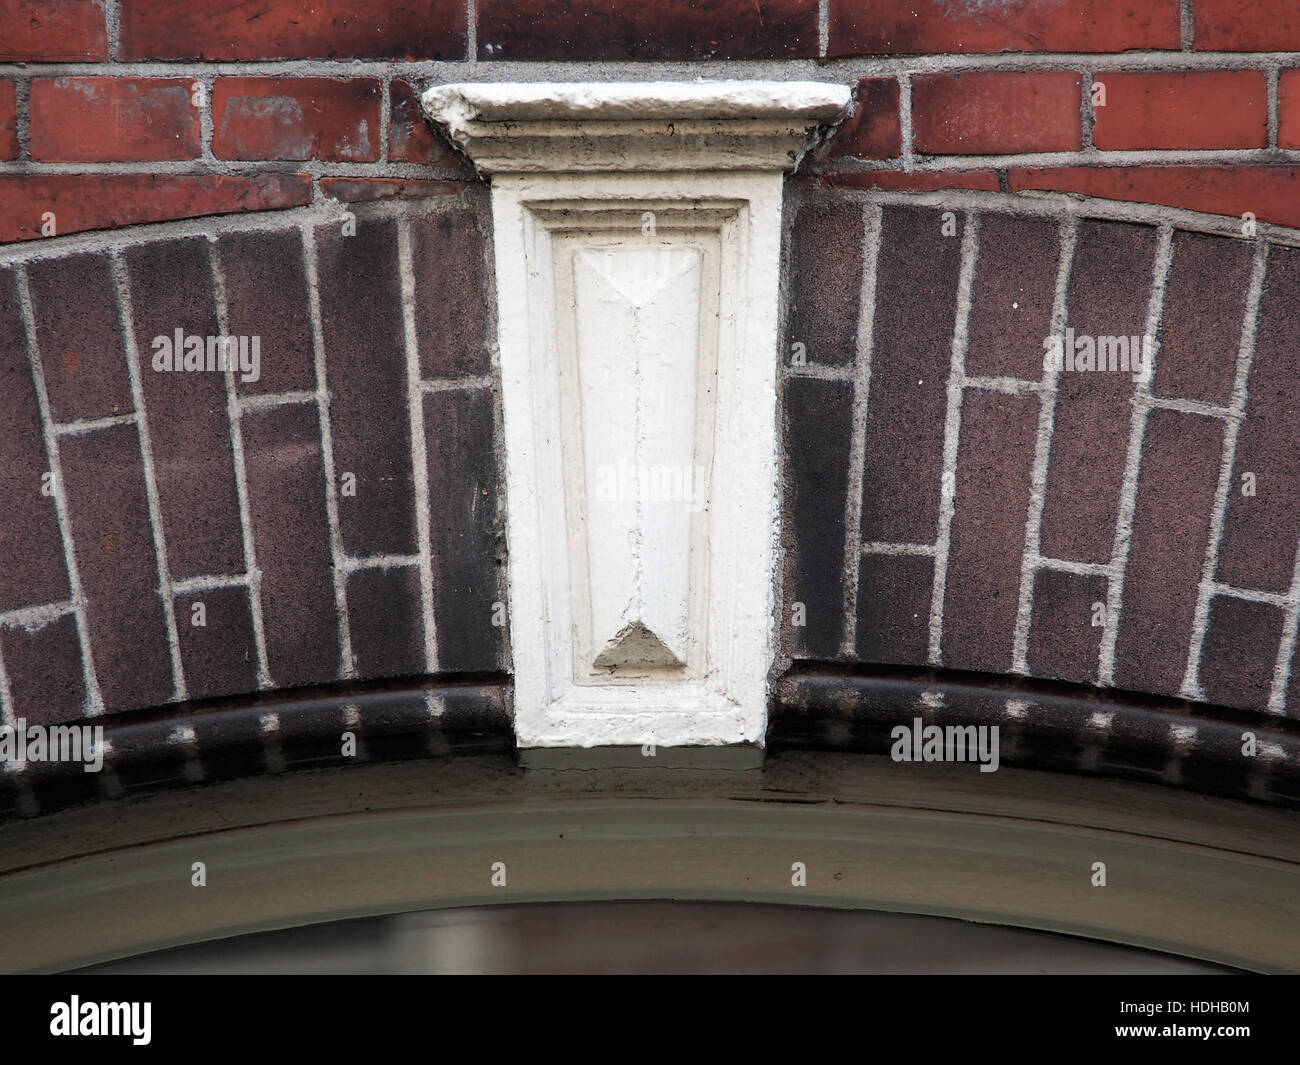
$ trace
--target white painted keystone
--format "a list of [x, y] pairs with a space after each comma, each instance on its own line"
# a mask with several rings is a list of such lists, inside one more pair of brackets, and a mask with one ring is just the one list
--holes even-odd
[[499, 333], [504, 415], [512, 641], [517, 736], [521, 747], [762, 744], [774, 637], [774, 576], [779, 538], [775, 407], [782, 178], [822, 125], [840, 119], [850, 98], [845, 86], [818, 83], [700, 82], [639, 84], [466, 84], [435, 87], [422, 97], [425, 109], [492, 179]]

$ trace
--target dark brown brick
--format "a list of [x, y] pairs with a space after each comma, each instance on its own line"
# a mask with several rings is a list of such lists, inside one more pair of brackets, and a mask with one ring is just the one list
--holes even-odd
[[1247, 292], [1252, 270], [1253, 246], [1245, 242], [1179, 231], [1174, 237], [1171, 269], [1166, 284], [1153, 389], [1153, 394], [1224, 404], [1231, 402]]
[[251, 394], [316, 389], [312, 334], [301, 237], [297, 230], [225, 234], [217, 241], [224, 279], [229, 333], [238, 336], [260, 336], [260, 375], [257, 381], [244, 382], [238, 374], [235, 387], [242, 393]]
[[208, 242], [202, 238], [148, 244], [124, 252], [129, 274], [136, 342], [170, 575], [173, 579], [243, 572], [245, 567], [228, 419], [225, 374], [217, 371], [158, 371], [153, 368], [154, 338], [165, 336], [173, 341], [178, 328], [187, 336], [213, 336], [220, 333], [213, 298]]
[[340, 527], [345, 550], [353, 555], [414, 553], [416, 549], [410, 435], [401, 295], [398, 272], [396, 222], [360, 218], [354, 236], [341, 236], [335, 226], [317, 229], [318, 273], [336, 474], [355, 473], [356, 496], [339, 498]]
[[60, 449], [79, 571], [87, 602], [92, 655], [105, 705], [109, 711], [156, 705], [172, 699], [173, 687], [170, 660], [138, 436], [135, 426], [117, 426], [62, 439]]
[[388, 138], [388, 160], [437, 166], [457, 166], [459, 158], [423, 115], [417, 92], [409, 82], [395, 79], [390, 83], [390, 112]]
[[1283, 624], [1283, 612], [1275, 606], [1218, 595], [1211, 602], [1199, 668], [1199, 678], [1206, 700], [1212, 703], [1247, 709], [1263, 710], [1267, 707]]
[[885, 208], [879, 258], [870, 388], [867, 405], [862, 540], [933, 543], [937, 530], [946, 399], [961, 252], [961, 221], [956, 236], [942, 236], [942, 212], [909, 208]]
[[333, 178], [327, 177], [320, 180], [321, 195], [346, 203], [362, 203], [394, 198], [405, 199], [419, 199], [457, 195], [463, 192], [467, 186], [465, 181], [427, 180], [412, 178]]
[[130, 413], [133, 407], [110, 260], [106, 254], [91, 253], [33, 262], [28, 268], [39, 350], [53, 417], [57, 422]]
[[[852, 389], [848, 383], [789, 376], [784, 385], [785, 424], [783, 442], [785, 476], [784, 559], [784, 600], [780, 625], [783, 647], [791, 657], [822, 659], [839, 658], [844, 622], [844, 583], [845, 515], [852, 413]], [[793, 625], [795, 603], [804, 605], [804, 626]]]
[[[197, 590], [174, 597], [176, 620], [184, 674], [189, 699], [202, 699], [257, 691], [257, 657], [249, 595], [245, 587]], [[203, 603], [205, 626], [195, 626], [194, 606]]]
[[349, 575], [347, 583], [348, 612], [353, 655], [357, 677], [366, 679], [424, 674], [426, 670], [419, 569], [413, 565], [385, 569], [375, 568], [360, 570]]
[[863, 226], [862, 207], [856, 204], [815, 202], [802, 205], [796, 218], [792, 240], [789, 320], [784, 361], [790, 364], [792, 344], [803, 343], [806, 362], [820, 365], [844, 365], [854, 362], [863, 260]]
[[956, 475], [956, 495], [944, 596], [942, 659], [949, 667], [1004, 673], [1011, 668], [1024, 546], [1024, 522], [1028, 511], [1039, 407], [1038, 398], [968, 390], [964, 396]]
[[[1061, 371], [1059, 378], [1041, 534], [1041, 551], [1045, 556], [1087, 562], [1110, 561], [1130, 426], [1132, 395], [1136, 384], [1130, 371]], [[1087, 222], [1080, 224], [1067, 300], [1067, 323], [1078, 336], [1144, 336], [1155, 247], [1154, 229], [1107, 222]]]
[[340, 657], [326, 504], [326, 489], [318, 415], [315, 406], [292, 405], [244, 415], [242, 427], [250, 510], [258, 566], [261, 571], [261, 599], [269, 672], [276, 687], [288, 688], [332, 681], [339, 676]]
[[489, 365], [486, 330], [485, 249], [483, 235], [471, 210], [455, 210], [411, 219], [412, 264], [417, 300], [416, 328], [422, 374], [429, 378], [465, 376], [488, 373]]
[[1125, 577], [1113, 682], [1120, 688], [1178, 695], [1183, 680], [1219, 472], [1224, 424], [1217, 419], [1156, 409], [1149, 416], [1145, 432], [1134, 521]]
[[1092, 626], [1095, 603], [1107, 603], [1108, 580], [1101, 576], [1086, 576], [1050, 570], [1039, 570], [1036, 576], [1027, 657], [1030, 674], [1037, 677], [1091, 684], [1096, 683], [1103, 626]]
[[[1270, 251], [1258, 320], [1253, 361], [1248, 380], [1247, 416], [1239, 432], [1219, 558], [1219, 579], [1240, 588], [1280, 592], [1289, 591], [1300, 526], [1300, 412], [1296, 384], [1300, 377], [1300, 351], [1295, 342], [1296, 323], [1300, 321], [1300, 251], [1274, 246]], [[1255, 474], [1255, 496], [1242, 495], [1243, 473]]]
[[933, 558], [921, 556], [864, 554], [861, 560], [857, 598], [856, 654], [860, 661], [877, 663], [924, 664], [928, 658], [929, 624], [934, 566]]
[[573, 0], [560, 6], [543, 0], [480, 0], [477, 12], [478, 58], [483, 59], [528, 60], [667, 60], [812, 58], [818, 54], [818, 10], [816, 0]]
[[1051, 221], [986, 213], [979, 218], [980, 242], [973, 280], [965, 370], [972, 375], [1011, 376], [1037, 381], [1043, 376], [1045, 338], [1050, 335], [1060, 249], [1059, 226]]
[[0, 648], [8, 678], [14, 716], [23, 718], [30, 724], [44, 724], [77, 720], [85, 715], [87, 708], [81, 649], [74, 616], [69, 612], [42, 626], [29, 629], [16, 625], [0, 629]]
[[0, 428], [0, 499], [7, 501], [0, 524], [0, 612], [64, 599], [70, 594], [54, 496], [42, 495], [42, 475], [51, 471], [44, 445], [38, 402], [28, 358], [13, 271], [0, 269]]
[[496, 670], [504, 666], [505, 627], [493, 625], [494, 603], [505, 601], [497, 549], [499, 531], [497, 457], [492, 396], [486, 391], [449, 390], [426, 395], [424, 404], [430, 508], [434, 607], [439, 671]]

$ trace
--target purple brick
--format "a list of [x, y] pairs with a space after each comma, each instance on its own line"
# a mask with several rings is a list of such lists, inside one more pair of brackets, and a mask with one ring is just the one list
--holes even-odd
[[1218, 595], [1211, 602], [1199, 667], [1199, 679], [1207, 702], [1246, 709], [1263, 710], [1267, 708], [1283, 623], [1282, 609], [1270, 605]]
[[67, 613], [41, 626], [28, 629], [16, 624], [0, 630], [0, 650], [8, 677], [14, 715], [34, 725], [76, 720], [84, 716], [87, 708], [81, 648], [74, 615]]
[[297, 230], [225, 234], [217, 243], [225, 285], [228, 332], [236, 336], [259, 337], [259, 380], [243, 382], [243, 374], [236, 375], [236, 387], [242, 395], [298, 390], [314, 390], [316, 386], [312, 333], [301, 236]]
[[[1219, 559], [1219, 580], [1240, 588], [1279, 592], [1289, 591], [1300, 528], [1300, 404], [1297, 400], [1297, 382], [1300, 378], [1300, 351], [1294, 335], [1300, 319], [1300, 251], [1276, 246], [1270, 252], [1255, 341], [1254, 357], [1248, 381], [1247, 415], [1238, 437]], [[1243, 473], [1254, 473], [1255, 496], [1243, 496]]]
[[340, 236], [337, 226], [317, 229], [319, 287], [326, 357], [335, 470], [340, 479], [349, 472], [355, 476], [356, 497], [339, 497], [340, 528], [345, 550], [353, 556], [414, 553], [416, 549], [413, 483], [401, 293], [398, 273], [396, 223], [390, 220], [359, 219], [355, 236]]
[[1149, 416], [1145, 432], [1134, 521], [1125, 576], [1113, 681], [1117, 687], [1175, 695], [1179, 693], [1184, 675], [1218, 478], [1224, 425], [1217, 419], [1156, 409]]
[[423, 674], [427, 672], [418, 567], [413, 566], [359, 570], [349, 575], [347, 586], [349, 623], [356, 677], [366, 679]]
[[[785, 472], [784, 563], [784, 601], [780, 626], [784, 650], [792, 657], [820, 659], [839, 658], [844, 622], [844, 582], [845, 517], [852, 410], [852, 388], [845, 382], [789, 377], [784, 384], [785, 423], [783, 443]], [[794, 604], [803, 603], [805, 625], [793, 625]]]
[[867, 407], [862, 533], [863, 541], [933, 542], [937, 532], [947, 385], [955, 314], [961, 236], [942, 236], [942, 212], [909, 208], [885, 208], [880, 252], [870, 387]]
[[790, 363], [793, 343], [803, 343], [806, 362], [819, 365], [845, 365], [854, 362], [863, 264], [863, 209], [859, 204], [814, 202], [803, 205], [796, 216], [792, 237], [789, 317], [784, 362]]
[[424, 402], [429, 492], [434, 605], [439, 671], [496, 670], [504, 666], [505, 628], [493, 625], [494, 603], [506, 601], [501, 579], [503, 559], [498, 557], [498, 545], [504, 541], [498, 511], [498, 481], [492, 395], [485, 391], [448, 390], [427, 395]]
[[1080, 575], [1041, 569], [1036, 575], [1027, 659], [1030, 674], [1034, 676], [1090, 684], [1096, 683], [1103, 626], [1092, 625], [1095, 603], [1107, 603], [1108, 581], [1105, 577]]
[[[1063, 370], [1059, 378], [1041, 534], [1041, 551], [1045, 556], [1085, 562], [1110, 561], [1130, 427], [1131, 400], [1135, 385], [1131, 371]], [[1078, 337], [1141, 337], [1145, 330], [1156, 237], [1151, 228], [1104, 222], [1087, 222], [1080, 224], [1068, 296], [1068, 323]]]
[[475, 215], [470, 210], [455, 210], [414, 218], [410, 221], [413, 271], [417, 298], [416, 328], [422, 375], [428, 378], [469, 376], [488, 373], [489, 365], [486, 330], [485, 243]]
[[1254, 250], [1252, 243], [1180, 231], [1174, 235], [1172, 263], [1166, 285], [1160, 329], [1160, 344], [1152, 388], [1152, 394], [1226, 404], [1231, 400]]
[[332, 573], [332, 559], [325, 501], [326, 490], [317, 407], [293, 404], [243, 416], [242, 425], [250, 511], [258, 566], [261, 571], [261, 600], [269, 671], [275, 686], [285, 688], [331, 682], [339, 677], [340, 655]]
[[964, 398], [956, 475], [956, 495], [944, 596], [942, 655], [945, 666], [1002, 673], [1011, 668], [1024, 546], [1024, 522], [1028, 512], [1039, 406], [1038, 398], [968, 390]]
[[38, 345], [53, 419], [58, 422], [125, 414], [133, 410], [121, 325], [109, 257], [101, 252], [37, 261], [28, 267]]
[[929, 623], [934, 565], [933, 558], [919, 556], [865, 554], [861, 560], [857, 598], [857, 658], [864, 662], [910, 664], [924, 664], [928, 657]]
[[174, 338], [176, 332], [206, 338], [220, 333], [213, 301], [208, 242], [201, 238], [151, 244], [126, 251], [140, 370], [169, 569], [172, 579], [243, 572], [244, 560], [228, 418], [225, 374], [217, 371], [155, 371], [155, 337]]
[[965, 370], [972, 375], [1009, 376], [1037, 381], [1043, 376], [1044, 339], [1050, 335], [1055, 294], [1056, 271], [1060, 250], [1059, 226], [1055, 222], [987, 213], [981, 215], [979, 250], [974, 272]]
[[[182, 664], [189, 698], [197, 700], [257, 691], [257, 656], [248, 590], [242, 586], [189, 592], [174, 596], [175, 611]], [[198, 614], [194, 608], [201, 602], [203, 626], [194, 624]]]
[[92, 654], [106, 709], [119, 710], [160, 704], [173, 698], [173, 687], [169, 652], [137, 432], [134, 426], [118, 426], [64, 438], [60, 445], [78, 569], [86, 597]]
[[51, 470], [45, 450], [38, 401], [28, 360], [13, 271], [0, 269], [0, 498], [6, 502], [0, 525], [0, 611], [67, 599], [69, 588], [54, 496], [42, 494], [42, 475]]

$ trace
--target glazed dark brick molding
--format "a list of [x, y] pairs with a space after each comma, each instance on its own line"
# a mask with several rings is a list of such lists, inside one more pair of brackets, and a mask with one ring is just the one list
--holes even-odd
[[914, 141], [916, 152], [932, 154], [977, 154], [1065, 151], [1077, 151], [1081, 146], [1080, 92], [1082, 79], [1078, 73], [1038, 72], [1024, 73], [976, 72], [971, 73], [922, 75], [913, 79], [912, 94]]
[[421, 601], [419, 568], [415, 566], [396, 566], [391, 568], [377, 567], [357, 571], [349, 575], [347, 582], [348, 614], [356, 676], [367, 678], [412, 676], [426, 673], [425, 637]]
[[505, 664], [506, 626], [504, 571], [498, 560], [498, 543], [505, 547], [497, 507], [499, 489], [495, 451], [493, 397], [487, 390], [453, 390], [430, 393], [423, 398], [429, 495], [434, 614], [439, 671], [498, 670]]
[[1262, 71], [1201, 71], [1172, 73], [1156, 72], [1128, 73], [1104, 72], [1094, 75], [1094, 87], [1098, 81], [1105, 86], [1105, 105], [1094, 107], [1093, 144], [1100, 150], [1166, 149], [1171, 150], [1264, 148], [1268, 144], [1266, 78]]
[[436, 132], [421, 111], [417, 90], [409, 82], [395, 79], [389, 84], [390, 106], [388, 137], [388, 157], [389, 161], [419, 163], [438, 166], [456, 166], [460, 159]]
[[225, 234], [217, 242], [227, 305], [227, 329], [232, 336], [260, 336], [260, 373], [257, 381], [247, 382], [238, 374], [235, 381], [238, 392], [251, 394], [316, 389], [314, 354], [302, 239], [297, 230]]
[[937, 531], [947, 385], [950, 363], [964, 218], [957, 217], [954, 235], [945, 236], [942, 211], [888, 207], [883, 212], [875, 306], [871, 379], [867, 404], [862, 521], [862, 541], [933, 543]]
[[30, 724], [46, 724], [76, 720], [86, 715], [87, 703], [80, 641], [74, 615], [68, 613], [43, 624], [35, 624], [30, 627], [14, 624], [0, 629], [0, 648], [9, 684], [13, 717], [22, 718]]
[[1193, 8], [1194, 22], [1194, 47], [1199, 50], [1222, 51], [1300, 51], [1300, 11], [1288, 0], [1198, 0]]
[[[783, 440], [785, 503], [783, 558], [784, 594], [780, 625], [783, 648], [793, 657], [829, 659], [839, 657], [844, 621], [844, 584], [845, 519], [852, 412], [852, 387], [849, 383], [791, 376], [785, 380]], [[801, 625], [794, 623], [801, 603]]]
[[1054, 221], [986, 213], [980, 216], [980, 241], [973, 279], [965, 364], [967, 375], [1009, 376], [1034, 381], [1040, 380], [1043, 372], [1043, 340], [1051, 331], [1060, 243], [1060, 225]]
[[1093, 625], [1101, 609], [1100, 620], [1104, 622], [1104, 610], [1107, 600], [1108, 580], [1101, 576], [1087, 576], [1051, 570], [1039, 570], [1035, 575], [1027, 657], [1029, 672], [1032, 676], [1091, 684], [1096, 684], [1103, 624]]
[[1214, 418], [1156, 409], [1148, 415], [1143, 444], [1136, 505], [1126, 568], [1113, 679], [1117, 687], [1175, 695], [1180, 692], [1192, 636], [1199, 588], [1218, 480], [1225, 424]]
[[[337, 225], [316, 228], [319, 289], [336, 475], [340, 479], [339, 518], [344, 549], [351, 555], [410, 554], [416, 550], [413, 478], [401, 293], [398, 273], [396, 221], [358, 217], [355, 235], [345, 236]], [[354, 494], [343, 482], [350, 473], [354, 480]]]
[[326, 500], [326, 486], [317, 406], [295, 404], [244, 415], [241, 421], [252, 527], [261, 577], [261, 603], [269, 671], [275, 686], [289, 688], [333, 681], [339, 677], [340, 655]]
[[127, 60], [198, 58], [203, 60], [324, 59], [458, 60], [466, 58], [467, 5], [461, 0], [396, 0], [377, 11], [348, 0], [316, 0], [308, 6], [291, 0], [273, 0], [253, 11], [218, 0], [193, 0], [179, 5], [171, 0], [121, 0], [120, 59]]
[[457, 208], [410, 220], [412, 267], [418, 301], [416, 329], [422, 375], [429, 378], [457, 377], [484, 374], [490, 369], [485, 309], [488, 304], [485, 238], [477, 214], [471, 210]]
[[1012, 52], [1117, 52], [1140, 49], [1178, 49], [1180, 45], [1180, 10], [1178, 0], [1097, 0], [1087, 5], [1076, 3], [1043, 3], [1038, 0], [1011, 0], [991, 6], [982, 4], [955, 5], [945, 0], [915, 0], [909, 3], [878, 3], [873, 0], [829, 0], [829, 55]]
[[856, 103], [853, 115], [837, 132], [832, 142], [831, 157], [851, 156], [868, 159], [891, 159], [901, 154], [901, 126], [899, 112], [899, 82], [892, 78], [863, 78], [858, 81], [855, 92]]
[[1011, 667], [1024, 545], [1024, 522], [1029, 506], [1039, 407], [1037, 398], [971, 390], [966, 391], [962, 408], [956, 477], [955, 509], [951, 528], [943, 607], [942, 659], [945, 665], [962, 669], [1007, 672]]
[[39, 407], [25, 345], [25, 332], [19, 308], [15, 272], [0, 268], [0, 427], [0, 497], [7, 501], [0, 531], [0, 612], [65, 599], [70, 591], [58, 521], [51, 464], [45, 451]]
[[258, 662], [248, 590], [242, 587], [231, 587], [178, 594], [174, 599], [181, 660], [190, 700], [249, 693], [257, 689]]
[[87, 603], [92, 655], [106, 710], [113, 711], [155, 705], [172, 699], [174, 691], [156, 557], [136, 427], [126, 425], [63, 438], [60, 449], [78, 568]]
[[320, 160], [340, 162], [371, 162], [378, 159], [381, 145], [380, 105], [381, 89], [378, 79], [233, 77], [216, 79], [212, 97], [213, 131], [212, 151], [218, 158], [245, 160]]
[[9, 80], [0, 80], [0, 159], [12, 159], [18, 156], [20, 148], [17, 135], [17, 117], [15, 84]]
[[818, 54], [818, 6], [815, 0], [573, 0], [559, 5], [542, 0], [477, 0], [478, 59], [517, 60], [668, 60], [813, 58]]
[[94, 0], [0, 0], [0, 62], [70, 62], [107, 59], [107, 34], [103, 7]]
[[1290, 588], [1300, 523], [1300, 405], [1296, 400], [1300, 368], [1300, 352], [1295, 339], [1296, 322], [1300, 315], [1300, 250], [1274, 246], [1269, 253], [1254, 342], [1254, 355], [1247, 383], [1247, 416], [1238, 437], [1219, 559], [1219, 579], [1241, 588], [1286, 593]]
[[88, 253], [31, 262], [28, 271], [38, 347], [53, 419], [60, 422], [127, 414], [133, 410], [119, 311], [109, 255], [101, 253]]
[[926, 662], [928, 653], [929, 628], [934, 562], [928, 557], [901, 555], [880, 555], [867, 553], [861, 558], [857, 594], [856, 653], [859, 660], [868, 662], [907, 664]]
[[1160, 342], [1152, 388], [1155, 395], [1192, 399], [1225, 405], [1231, 402], [1254, 255], [1254, 244], [1180, 231], [1174, 235], [1172, 264], [1166, 282], [1164, 305], [1159, 333]]
[[801, 356], [807, 363], [822, 365], [847, 365], [855, 358], [863, 256], [863, 208], [857, 204], [814, 201], [801, 206], [795, 219], [790, 254], [790, 289], [785, 362]]
[[1261, 709], [1267, 706], [1283, 623], [1283, 611], [1275, 606], [1218, 595], [1211, 602], [1200, 662], [1199, 679], [1207, 701], [1245, 709]]
[[125, 251], [141, 380], [170, 575], [173, 579], [244, 572], [245, 566], [227, 406], [226, 375], [217, 370], [171, 371], [155, 369], [161, 337], [175, 348], [174, 338], [178, 329], [186, 337], [205, 338], [221, 335], [213, 299], [209, 241], [199, 238], [145, 244]]
[[[1041, 553], [1046, 556], [1082, 562], [1106, 563], [1111, 559], [1131, 418], [1131, 399], [1136, 385], [1132, 371], [1062, 370], [1057, 377], [1058, 386], [1041, 531]], [[1157, 237], [1153, 228], [1105, 222], [1083, 222], [1079, 226], [1067, 297], [1067, 324], [1078, 338], [1124, 337], [1144, 337]]]
[[192, 79], [172, 78], [165, 79], [97, 77], [36, 78], [30, 84], [31, 157], [36, 160], [62, 162], [160, 161], [197, 158], [201, 152], [199, 108], [192, 102]]

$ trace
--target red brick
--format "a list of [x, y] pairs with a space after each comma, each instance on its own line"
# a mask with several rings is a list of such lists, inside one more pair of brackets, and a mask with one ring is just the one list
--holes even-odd
[[563, 5], [546, 0], [479, 0], [477, 11], [478, 58], [501, 60], [665, 60], [814, 58], [818, 51], [818, 5], [816, 0], [568, 0]]
[[832, 157], [852, 156], [871, 159], [886, 159], [898, 157], [901, 152], [901, 129], [899, 113], [899, 84], [894, 78], [864, 78], [859, 80], [856, 91], [856, 108], [850, 119], [835, 135], [832, 145]]
[[413, 276], [417, 292], [421, 294], [422, 310], [415, 321], [422, 375], [431, 378], [471, 376], [490, 372], [487, 323], [488, 294], [486, 284], [487, 262], [485, 237], [476, 214], [468, 210], [453, 210], [410, 219]]
[[1080, 111], [1081, 74], [1065, 72], [1021, 73], [977, 72], [973, 73], [921, 75], [913, 78], [912, 103], [915, 151], [927, 154], [997, 154], [1078, 150], [1082, 146]]
[[349, 0], [315, 0], [310, 4], [267, 4], [253, 10], [220, 0], [121, 0], [121, 58], [126, 60], [182, 58], [237, 60], [312, 58], [344, 58], [414, 60], [454, 60], [466, 58], [467, 4], [462, 0], [395, 0], [378, 8], [368, 8]]
[[829, 0], [829, 55], [1015, 52], [1114, 52], [1132, 49], [1178, 49], [1180, 45], [1180, 13], [1178, 0], [1072, 0], [1066, 4], [1039, 0], [1007, 0], [994, 4], [952, 3], [948, 0], [914, 0], [908, 3], [881, 3], [874, 0]]
[[1098, 73], [1093, 80], [1105, 86], [1105, 106], [1095, 108], [1093, 144], [1103, 150], [1166, 149], [1170, 150], [1263, 148], [1267, 146], [1267, 89], [1265, 75], [1259, 71], [1203, 71], [1175, 73]]
[[103, 9], [95, 0], [0, 0], [0, 62], [50, 62], [107, 59], [107, 39]]
[[390, 85], [390, 108], [388, 142], [388, 160], [439, 166], [457, 166], [461, 159], [424, 117], [416, 90], [408, 82], [394, 79]]
[[16, 98], [14, 83], [8, 80], [0, 80], [0, 159], [12, 159], [17, 157], [20, 151], [17, 136], [17, 121]]
[[876, 171], [841, 171], [828, 174], [821, 178], [819, 183], [824, 187], [833, 188], [900, 190], [924, 192], [951, 189], [975, 189], [985, 191], [999, 191], [998, 173], [988, 170], [966, 171], [914, 171], [910, 172], [880, 170]]
[[0, 214], [0, 243], [41, 238], [42, 214], [53, 211], [57, 225], [57, 235], [175, 219], [301, 206], [311, 200], [311, 181], [307, 175], [269, 174], [247, 177], [215, 175], [98, 174], [0, 175], [0, 200], [6, 207]]
[[863, 257], [863, 208], [860, 204], [817, 201], [802, 205], [797, 213], [792, 235], [790, 293], [785, 361], [789, 361], [793, 343], [803, 343], [806, 362], [818, 365], [845, 365], [854, 361]]
[[1196, 0], [1194, 7], [1194, 47], [1199, 50], [1224, 51], [1300, 51], [1300, 11], [1291, 0]]
[[1013, 169], [1008, 176], [1012, 193], [1031, 189], [1070, 192], [1108, 199], [1164, 205], [1215, 214], [1239, 216], [1249, 211], [1260, 221], [1295, 227], [1300, 226], [1300, 166], [1246, 165], [1182, 166], [1134, 166], [1130, 167]]
[[31, 84], [31, 156], [34, 160], [64, 162], [148, 161], [193, 159], [201, 153], [199, 111], [191, 102], [192, 79], [162, 79], [94, 77], [35, 78]]
[[1300, 148], [1300, 69], [1281, 71], [1279, 81], [1278, 104], [1279, 111], [1278, 146], [1282, 148]]
[[1092, 626], [1094, 604], [1107, 602], [1108, 581], [1105, 577], [1079, 575], [1044, 568], [1035, 574], [1032, 614], [1027, 651], [1027, 662], [1031, 676], [1089, 684], [1096, 682], [1103, 626]]
[[216, 79], [213, 92], [213, 154], [220, 158], [247, 160], [310, 160], [368, 162], [379, 159], [381, 83], [375, 79], [231, 77]]
[[928, 654], [929, 625], [934, 567], [933, 559], [923, 556], [866, 554], [861, 559], [857, 595], [856, 658], [863, 662], [905, 664], [925, 664]]
[[398, 178], [322, 178], [320, 183], [322, 195], [344, 202], [371, 202], [376, 200], [392, 198], [419, 198], [459, 194], [467, 187], [465, 182]]
[[1199, 679], [1207, 701], [1244, 709], [1265, 710], [1267, 706], [1283, 624], [1283, 611], [1275, 606], [1218, 595], [1211, 601], [1199, 669]]
[[46, 724], [76, 720], [85, 716], [87, 707], [81, 647], [74, 614], [67, 613], [43, 625], [29, 629], [19, 625], [0, 629], [0, 648], [9, 684], [13, 714], [32, 724]]

